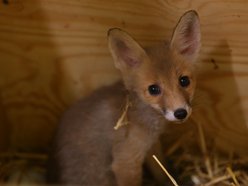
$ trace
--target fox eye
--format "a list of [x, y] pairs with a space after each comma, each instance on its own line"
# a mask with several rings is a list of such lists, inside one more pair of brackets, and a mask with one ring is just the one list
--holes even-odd
[[160, 89], [159, 85], [153, 84], [154, 85], [150, 85], [148, 88], [148, 90], [150, 94], [151, 95], [155, 96], [160, 94], [161, 93], [161, 89]]
[[188, 87], [190, 84], [190, 80], [188, 76], [181, 76], [179, 79], [179, 84], [183, 87]]

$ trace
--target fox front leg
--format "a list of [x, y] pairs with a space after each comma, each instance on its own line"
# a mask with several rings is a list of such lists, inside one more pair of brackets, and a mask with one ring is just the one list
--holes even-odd
[[128, 164], [124, 162], [117, 160], [119, 161], [114, 161], [112, 165], [112, 169], [115, 175], [117, 185], [120, 186], [140, 186], [142, 181], [142, 166], [132, 165], [132, 164], [136, 162], [130, 162], [129, 160]]
[[120, 186], [140, 186], [142, 181], [142, 168], [143, 158], [136, 155], [133, 155], [133, 153], [131, 153], [127, 144], [123, 144], [118, 147], [120, 148], [116, 148], [113, 154], [113, 158], [112, 169], [114, 173], [116, 180], [117, 185]]
[[[125, 136], [114, 145], [112, 150], [113, 160], [112, 165], [112, 169], [115, 175], [117, 186], [140, 186], [142, 182], [142, 167], [147, 152], [151, 145], [150, 146], [151, 139], [150, 141], [146, 131], [142, 129], [139, 125], [134, 125], [136, 124], [132, 123], [125, 127], [128, 131]], [[122, 130], [123, 128], [117, 129]]]

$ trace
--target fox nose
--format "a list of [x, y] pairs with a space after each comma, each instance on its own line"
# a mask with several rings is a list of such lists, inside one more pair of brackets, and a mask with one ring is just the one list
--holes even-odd
[[187, 111], [185, 109], [179, 108], [181, 109], [177, 109], [174, 113], [175, 118], [179, 119], [180, 120], [185, 119], [187, 115]]

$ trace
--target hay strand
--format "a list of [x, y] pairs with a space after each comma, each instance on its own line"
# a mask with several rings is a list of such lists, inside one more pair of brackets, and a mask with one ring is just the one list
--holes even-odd
[[222, 176], [215, 178], [208, 182], [209, 183], [204, 184], [204, 186], [212, 186], [218, 183], [222, 183], [221, 182], [229, 179], [232, 177], [229, 175], [226, 175]]
[[199, 133], [201, 148], [204, 158], [205, 166], [209, 177], [212, 178], [213, 178], [213, 174], [212, 167], [210, 161], [209, 154], [207, 150], [205, 139], [205, 138], [202, 127], [199, 123], [198, 121], [197, 124], [197, 125]]
[[128, 96], [127, 95], [125, 107], [122, 113], [115, 126], [114, 127], [115, 130], [117, 130], [121, 127], [128, 124], [127, 118], [126, 117], [128, 109], [131, 105], [131, 103]]
[[166, 169], [158, 159], [155, 155], [152, 156], [158, 164], [168, 177], [174, 185], [175, 186], [179, 186], [175, 180], [169, 173]]
[[235, 186], [240, 186], [239, 182], [237, 181], [235, 173], [232, 171], [231, 167], [227, 167], [226, 169], [229, 175], [230, 175], [234, 182]]

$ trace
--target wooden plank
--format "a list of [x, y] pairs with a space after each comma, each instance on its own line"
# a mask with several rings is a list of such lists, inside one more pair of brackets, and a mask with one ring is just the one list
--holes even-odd
[[73, 0], [69, 1], [61, 0], [39, 0], [35, 1], [29, 0], [9, 0], [9, 4], [0, 3], [0, 104], [4, 119], [0, 122], [6, 124], [11, 132], [10, 141], [11, 147], [24, 149], [31, 148], [45, 148], [51, 137], [61, 114], [68, 105], [80, 97], [89, 93], [100, 86], [111, 83], [119, 78], [118, 72], [114, 69], [112, 60], [107, 48], [106, 37], [107, 30], [112, 27], [120, 27], [126, 30], [144, 45], [152, 44], [156, 41], [170, 37], [172, 29], [183, 12], [190, 9], [196, 9], [199, 13], [201, 19], [203, 43], [199, 76], [197, 103], [194, 115], [201, 122], [210, 139], [214, 138], [219, 147], [226, 151], [234, 151], [240, 154], [248, 155], [248, 106], [247, 87], [248, 74], [247, 49], [248, 13], [247, 8], [248, 2], [244, 0], [228, 1], [217, 0], [213, 1], [193, 1], [189, 0], [181, 1], [134, 1], [88, 0], [81, 1]]

